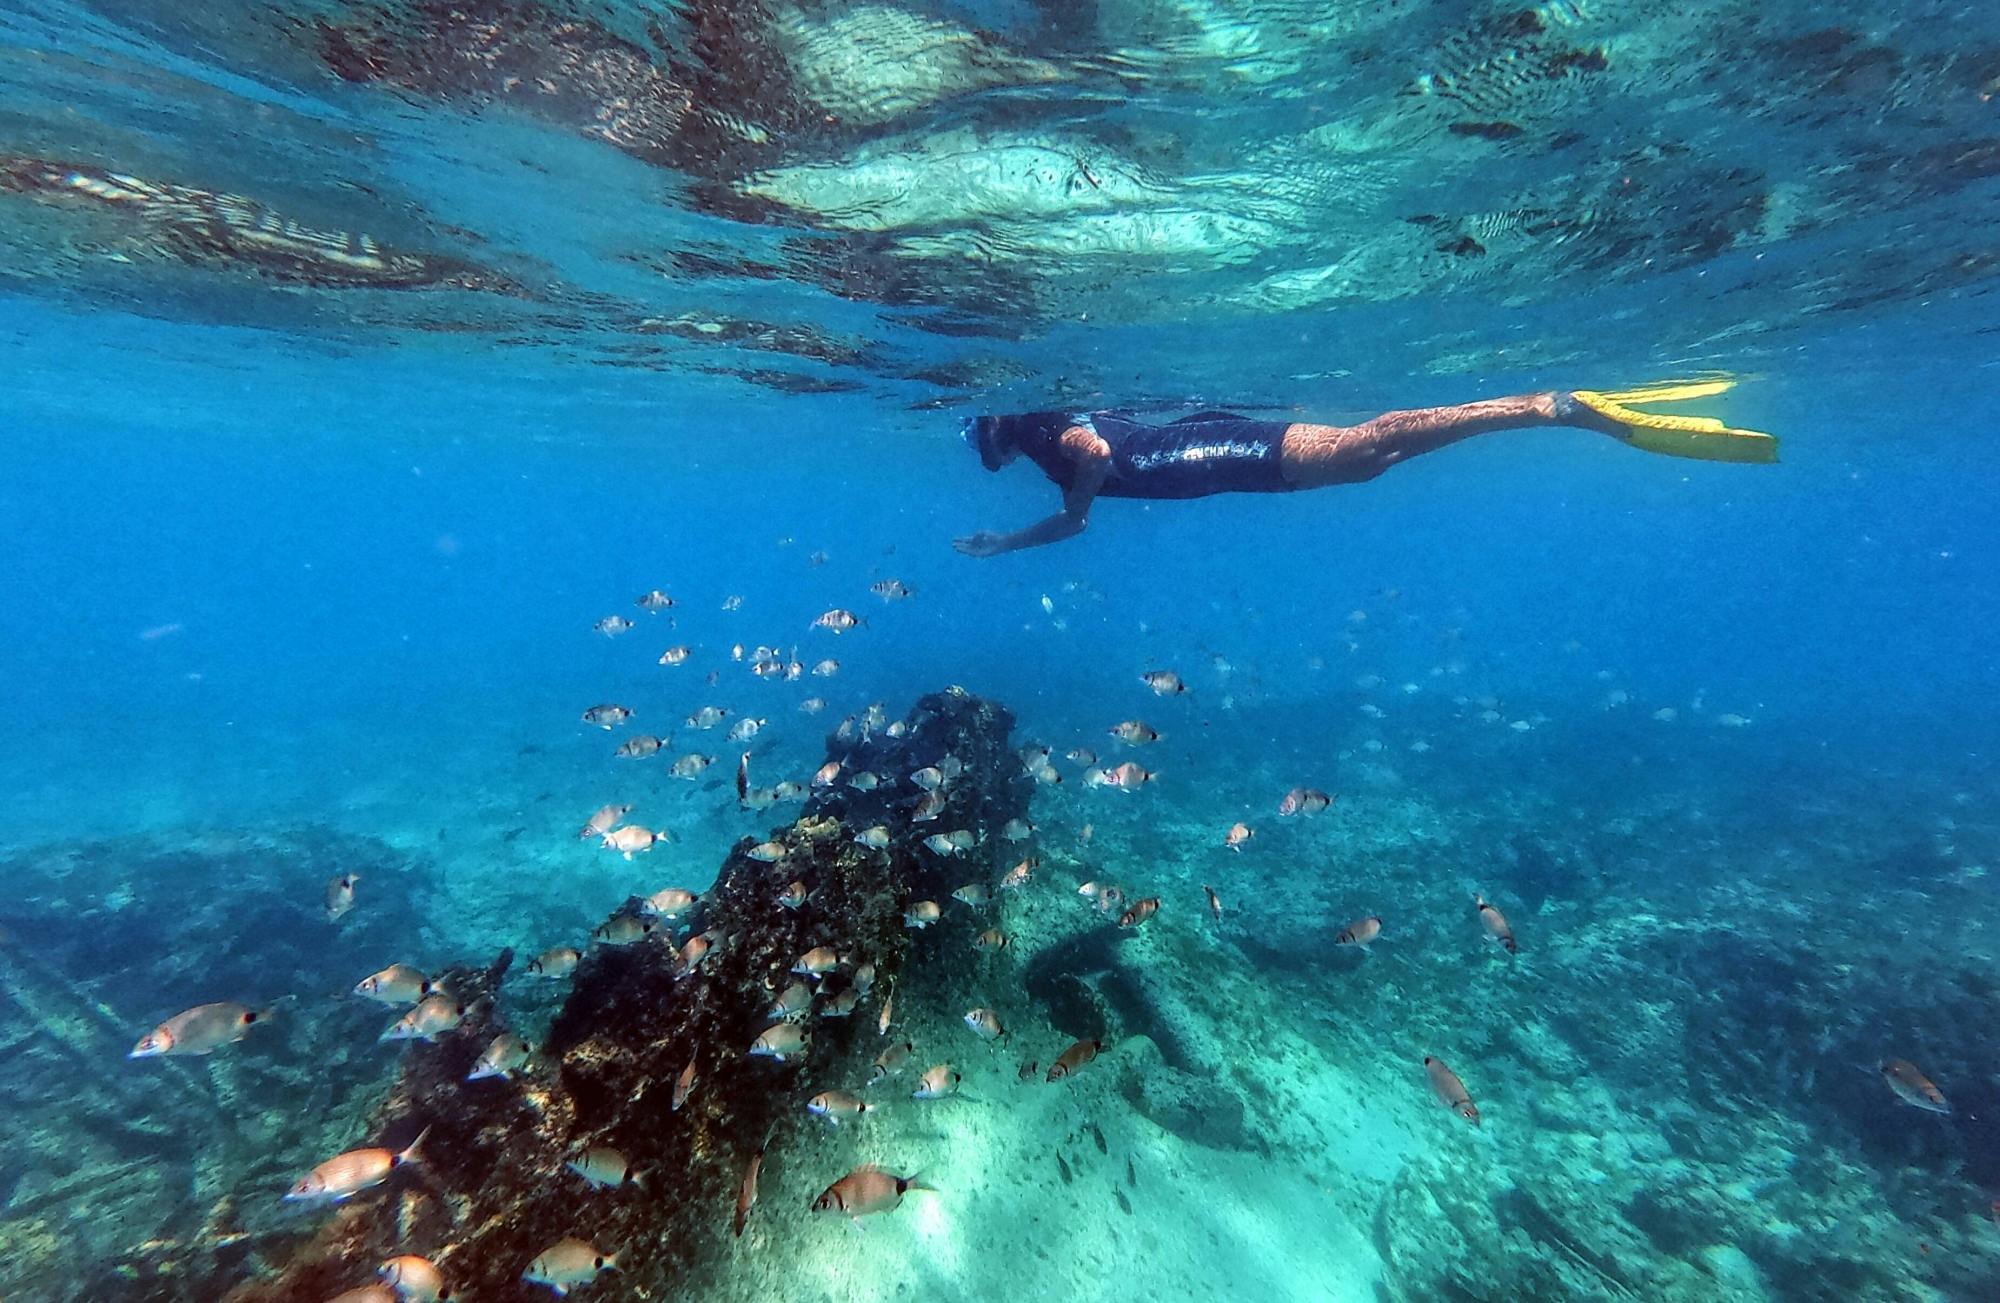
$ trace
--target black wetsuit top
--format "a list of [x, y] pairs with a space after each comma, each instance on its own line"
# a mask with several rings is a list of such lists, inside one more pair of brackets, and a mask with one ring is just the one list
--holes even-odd
[[1162, 425], [1146, 424], [1131, 414], [1114, 410], [1091, 413], [1037, 413], [1005, 418], [1015, 443], [1056, 483], [1066, 490], [1075, 467], [1058, 443], [1062, 432], [1073, 425], [1093, 429], [1110, 447], [1110, 466], [1098, 496], [1157, 499], [1187, 499], [1228, 492], [1284, 492], [1294, 488], [1282, 474], [1281, 443], [1290, 422], [1261, 421], [1222, 411], [1202, 411]]

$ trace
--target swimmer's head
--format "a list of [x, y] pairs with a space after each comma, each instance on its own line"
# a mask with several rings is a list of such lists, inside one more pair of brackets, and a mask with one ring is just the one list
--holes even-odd
[[970, 418], [964, 422], [962, 433], [966, 443], [977, 451], [985, 468], [990, 471], [998, 471], [1020, 454], [1020, 446], [1007, 427], [1008, 419], [989, 415]]

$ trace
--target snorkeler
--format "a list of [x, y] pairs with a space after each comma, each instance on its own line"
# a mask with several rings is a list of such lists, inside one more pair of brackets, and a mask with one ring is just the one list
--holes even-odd
[[1478, 434], [1523, 427], [1566, 426], [1602, 432], [1645, 451], [1704, 460], [1755, 463], [1776, 462], [1778, 439], [1768, 434], [1726, 426], [1714, 418], [1659, 415], [1635, 410], [1630, 404], [1675, 402], [1720, 394], [1735, 383], [1727, 379], [1663, 384], [1622, 391], [1549, 392], [1450, 406], [1387, 413], [1350, 427], [1257, 420], [1224, 411], [1203, 411], [1157, 426], [1120, 411], [1046, 412], [973, 418], [966, 423], [965, 438], [992, 472], [1025, 453], [1062, 490], [1062, 511], [1015, 533], [980, 532], [955, 540], [957, 551], [982, 558], [1059, 541], [1084, 531], [1091, 505], [1100, 496], [1179, 500], [1227, 492], [1282, 492], [1372, 480], [1394, 464]]

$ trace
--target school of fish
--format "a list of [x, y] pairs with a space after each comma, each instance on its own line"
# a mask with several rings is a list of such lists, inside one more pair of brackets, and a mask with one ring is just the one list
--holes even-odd
[[[964, 1011], [962, 1037], [919, 1049], [916, 1038], [891, 1039], [896, 996], [870, 957], [819, 944], [769, 976], [769, 1024], [745, 1045], [697, 1048], [672, 1084], [668, 1113], [677, 1113], [701, 1087], [700, 1063], [722, 1052], [771, 1061], [771, 1090], [800, 1092], [802, 1112], [835, 1127], [865, 1127], [890, 1097], [886, 1083], [909, 1072], [906, 1107], [966, 1106], [959, 1057], [989, 1054], [1016, 1035], [996, 1008], [982, 1005]], [[844, 760], [830, 759], [806, 780], [755, 786], [754, 745], [735, 765], [734, 804], [750, 813], [838, 788], [889, 793], [904, 822], [870, 826], [848, 837], [866, 853], [890, 852], [899, 842], [941, 864], [964, 863], [968, 880], [940, 900], [912, 899], [899, 903], [908, 930], [963, 926], [968, 953], [1003, 966], [1017, 938], [1000, 915], [1045, 878], [1042, 830], [1025, 818], [1010, 819], [993, 840], [955, 823], [953, 798], [967, 766], [952, 754], [904, 774], [850, 769]], [[635, 895], [578, 944], [553, 944], [524, 966], [528, 979], [565, 981], [593, 947], [666, 946], [677, 979], [696, 979], [733, 938], [686, 922], [701, 915], [702, 894], [673, 884]], [[1129, 934], [1201, 919], [1217, 929], [1242, 916], [1215, 886], [1203, 884], [1200, 902], [1173, 893], [1138, 894], [1119, 882], [1093, 879], [1074, 887], [1090, 925]], [[398, 1012], [380, 1040], [432, 1042], [456, 1032], [472, 1012], [445, 985], [398, 961], [356, 982], [352, 995]], [[772, 719], [725, 704], [699, 702], [674, 726], [671, 713], [605, 701], [582, 710], [578, 724], [616, 731], [644, 716], [671, 724], [664, 735], [637, 732], [611, 750], [613, 760], [643, 762], [669, 754], [680, 729], [701, 734], [728, 724], [727, 740], [748, 745], [767, 735]], [[366, 1145], [331, 1156], [297, 1178], [282, 1198], [306, 1206], [335, 1205], [394, 1186], [402, 1169], [423, 1165], [428, 1126], [399, 1146]], [[195, 1006], [167, 1018], [137, 1042], [128, 1057], [206, 1056], [250, 1039], [279, 1009], [224, 1000]], [[805, 1081], [792, 1075], [811, 1066], [815, 1024], [854, 1016], [871, 1002], [881, 1048], [864, 1081]], [[588, 1286], [643, 1244], [605, 1252], [581, 1224], [521, 1265], [519, 1279], [563, 1295]], [[936, 1190], [919, 1176], [866, 1163], [833, 1180], [810, 1204], [810, 1212], [854, 1219], [891, 1212], [913, 1191]], [[629, 821], [636, 804], [612, 800], [588, 815], [576, 837], [631, 862], [673, 839], [667, 829]], [[381, 1263], [378, 1284], [359, 1285], [342, 1296], [426, 1300], [451, 1296], [443, 1268], [427, 1258], [404, 1253]], [[501, 1028], [483, 1047], [466, 1079], [509, 1084], [546, 1070], [529, 1040]], [[618, 1149], [585, 1138], [565, 1166], [586, 1187], [606, 1191], [652, 1188]], [[762, 680], [832, 679], [842, 668], [830, 657], [806, 667], [795, 646], [738, 644], [727, 655]], [[1061, 754], [1081, 775], [1081, 787], [1133, 794], [1161, 780], [1162, 774], [1131, 759], [1101, 764], [1095, 747], [1078, 744]], [[1054, 1085], [1083, 1073], [1110, 1045], [1088, 1037], [1070, 1041], [1047, 1058], [1023, 1058], [1016, 1079]], [[1943, 1091], [1911, 1061], [1888, 1057], [1877, 1068], [1892, 1096], [1915, 1109], [1950, 1113]], [[1441, 1058], [1423, 1054], [1420, 1065], [1434, 1102], [1477, 1128], [1483, 1114], [1464, 1079]], [[322, 913], [332, 926], [366, 927], [368, 893], [361, 875], [342, 871], [323, 888]], [[1336, 809], [1338, 795], [1302, 782], [1261, 807], [1283, 820], [1310, 819]], [[1382, 915], [1363, 914], [1325, 932], [1327, 947], [1367, 953], [1390, 933]], [[906, 726], [874, 702], [836, 726], [839, 741], [903, 736]], [[1169, 714], [1200, 697], [1175, 668], [1155, 666], [1135, 674]], [[1500, 905], [1474, 892], [1470, 921], [1509, 958], [1522, 948]], [[746, 1156], [730, 1222], [742, 1237], [754, 1212], [765, 1148]], [[811, 920], [817, 887], [808, 873], [780, 877], [771, 906]], [[1053, 748], [1031, 742], [1017, 749], [1022, 772], [1034, 787], [1063, 785]], [[1118, 749], [1152, 749], [1168, 734], [1136, 716], [1104, 726]], [[868, 629], [866, 618], [834, 605], [802, 632], [842, 636]], [[746, 849], [746, 858], [782, 870], [799, 848], [781, 832]], [[690, 750], [662, 764], [667, 777], [699, 782], [716, 758]], [[672, 628], [677, 599], [653, 588], [633, 600], [639, 612]], [[1219, 848], [1250, 855], [1258, 831], [1246, 818], [1221, 831]], [[699, 646], [675, 642], [657, 655], [657, 666], [679, 668], [699, 658]], [[886, 607], [911, 600], [913, 588], [887, 577], [869, 586]], [[616, 612], [589, 626], [606, 638], [621, 638], [641, 623]], [[1002, 985], [1018, 980], [1009, 968], [981, 969], [982, 980]], [[1473, 700], [1486, 723], [1499, 721], [1498, 708]], [[1630, 704], [1622, 690], [1605, 697], [1607, 711]], [[1748, 717], [1724, 713], [1716, 723], [1743, 728]], [[826, 705], [815, 696], [798, 707], [810, 717]], [[1526, 732], [1546, 720], [1516, 719], [1512, 731]], [[977, 865], [1014, 864], [990, 879]], [[720, 609], [740, 612], [745, 602], [732, 594]], [[1088, 848], [1094, 828], [1085, 821], [1077, 841]], [[660, 1173], [657, 1187], [671, 1190], [673, 1174]], [[702, 681], [711, 690], [721, 683], [718, 669]], [[1653, 718], [1671, 723], [1676, 712], [1664, 707]]]

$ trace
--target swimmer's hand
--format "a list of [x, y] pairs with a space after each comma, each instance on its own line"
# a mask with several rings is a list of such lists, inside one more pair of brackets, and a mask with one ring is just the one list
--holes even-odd
[[980, 531], [973, 534], [955, 539], [953, 546], [961, 554], [977, 558], [991, 557], [1007, 550], [1007, 536], [989, 531]]

